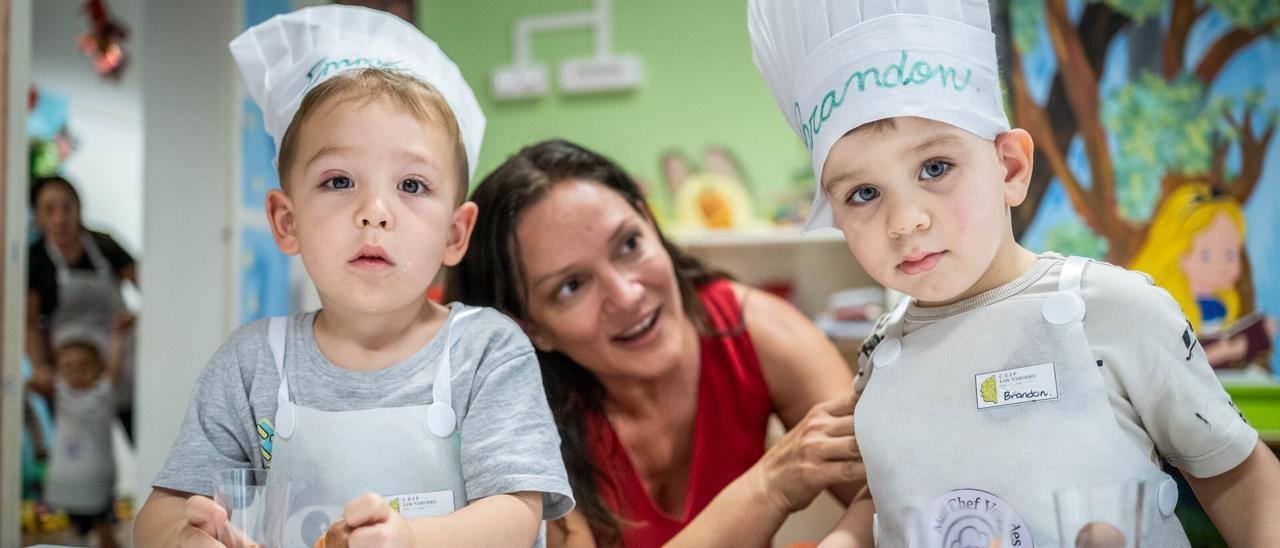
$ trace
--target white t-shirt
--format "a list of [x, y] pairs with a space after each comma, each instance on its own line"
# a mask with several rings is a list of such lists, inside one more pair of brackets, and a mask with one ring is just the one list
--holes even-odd
[[[1238, 466], [1255, 448], [1258, 436], [1222, 388], [1176, 301], [1144, 274], [1094, 261], [1085, 268], [1081, 292], [1086, 304], [1085, 331], [1095, 359], [1099, 360], [1111, 406], [1119, 426], [1141, 450], [1150, 454], [1154, 463], [1161, 457], [1188, 474], [1200, 478], [1218, 475]], [[910, 334], [929, 324], [1018, 295], [1047, 294], [1056, 291], [1064, 257], [1053, 252], [1040, 255], [1032, 268], [1014, 281], [965, 300], [941, 307], [921, 307], [912, 301], [903, 317], [903, 335]], [[987, 325], [982, 328], [983, 336], [992, 338], [992, 344], [1019, 344], [1019, 331], [1015, 325], [1005, 329]], [[860, 376], [869, 375], [869, 355], [887, 328], [887, 321], [880, 321], [859, 355]]]

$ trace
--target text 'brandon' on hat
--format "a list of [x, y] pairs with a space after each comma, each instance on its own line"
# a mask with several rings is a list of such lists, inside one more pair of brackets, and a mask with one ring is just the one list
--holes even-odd
[[989, 140], [1010, 128], [1004, 109], [991, 18], [987, 0], [748, 0], [748, 25], [754, 60], [788, 122], [808, 147], [819, 186], [804, 230], [834, 226], [831, 207], [821, 189], [822, 170], [832, 145], [849, 131], [867, 123], [892, 117], [914, 116], [951, 124]]

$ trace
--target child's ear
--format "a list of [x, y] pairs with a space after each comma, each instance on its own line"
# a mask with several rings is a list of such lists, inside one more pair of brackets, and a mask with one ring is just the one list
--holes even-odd
[[297, 255], [300, 251], [300, 246], [297, 239], [295, 218], [292, 201], [287, 194], [278, 189], [273, 189], [268, 192], [266, 199], [266, 206], [268, 221], [275, 241], [280, 250], [287, 255]]
[[1016, 128], [996, 136], [994, 144], [999, 161], [1002, 166], [1004, 174], [1003, 179], [1005, 201], [1007, 206], [1014, 207], [1021, 204], [1026, 198], [1033, 169], [1034, 143], [1029, 133], [1022, 129]]
[[455, 266], [462, 260], [468, 248], [470, 236], [474, 228], [478, 212], [478, 206], [473, 202], [468, 201], [455, 208], [448, 230], [447, 239], [444, 250], [443, 264], [450, 267]]

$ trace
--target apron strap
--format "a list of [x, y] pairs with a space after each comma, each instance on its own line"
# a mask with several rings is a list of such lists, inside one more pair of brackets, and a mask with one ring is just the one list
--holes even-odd
[[1087, 258], [1078, 256], [1069, 256], [1065, 261], [1060, 274], [1058, 289], [1060, 291], [1068, 291], [1079, 295], [1082, 284], [1083, 270], [1091, 260]]
[[1081, 291], [1083, 272], [1091, 259], [1077, 256], [1071, 256], [1066, 259], [1060, 271], [1058, 287], [1058, 291], [1050, 294], [1045, 298], [1042, 308], [1042, 313], [1045, 319], [1052, 324], [1061, 326], [1084, 320], [1086, 307]]
[[451, 350], [454, 331], [462, 333], [473, 319], [476, 313], [480, 312], [481, 308], [471, 308], [471, 309], [459, 312], [445, 328], [444, 346], [442, 356], [442, 364], [437, 370], [433, 385], [433, 400], [452, 406], [451, 387]]
[[432, 388], [433, 401], [428, 410], [428, 426], [431, 432], [440, 437], [450, 436], [457, 427], [456, 414], [452, 408], [451, 373], [451, 350], [453, 337], [456, 329], [458, 334], [463, 332], [482, 308], [471, 308], [457, 313], [445, 327], [442, 356], [440, 365], [437, 369]]
[[289, 318], [285, 316], [270, 317], [268, 327], [268, 342], [280, 380], [279, 397], [283, 400], [288, 401], [288, 382], [283, 369], [284, 363], [285, 345]]
[[288, 316], [270, 317], [268, 325], [268, 344], [274, 360], [280, 381], [277, 396], [277, 407], [275, 425], [275, 432], [287, 438], [292, 435], [295, 421], [292, 405], [289, 400], [289, 387], [287, 377], [284, 370], [284, 361], [286, 337], [290, 321]]
[[80, 237], [84, 250], [95, 270], [99, 275], [108, 278], [112, 278], [113, 272], [110, 263], [105, 257], [91, 236], [87, 231], [82, 231]]
[[[80, 231], [79, 238], [83, 251], [93, 266], [96, 273], [102, 276], [110, 277], [113, 273], [110, 265], [91, 236], [87, 231]], [[68, 263], [58, 248], [46, 237], [44, 241], [45, 250], [59, 276], [65, 275], [69, 269]]]
[[885, 337], [901, 338], [903, 335], [903, 319], [913, 298], [907, 295], [903, 295], [890, 313], [887, 320]]

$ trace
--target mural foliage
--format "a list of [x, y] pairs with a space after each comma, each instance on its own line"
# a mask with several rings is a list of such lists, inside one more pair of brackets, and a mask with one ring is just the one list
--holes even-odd
[[1014, 210], [1015, 233], [1029, 247], [1090, 256], [1149, 273], [1179, 301], [1217, 367], [1269, 367], [1276, 322], [1264, 312], [1280, 307], [1280, 287], [1273, 268], [1258, 268], [1279, 258], [1280, 218], [1274, 211], [1276, 191], [1267, 189], [1272, 208], [1253, 204], [1264, 188], [1280, 188], [1280, 155], [1275, 144], [1280, 104], [1280, 2], [1249, 0], [1010, 0], [1005, 16], [996, 18], [1003, 27], [1009, 109], [1016, 125], [1028, 130], [1036, 142], [1036, 167], [1027, 203]]

